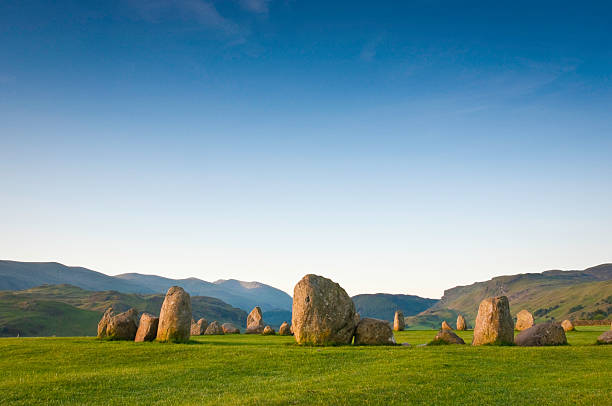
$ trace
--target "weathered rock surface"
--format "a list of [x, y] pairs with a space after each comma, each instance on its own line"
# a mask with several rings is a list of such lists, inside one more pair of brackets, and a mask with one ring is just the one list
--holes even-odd
[[275, 330], [271, 327], [268, 324], [264, 329], [262, 333], [264, 335], [275, 335]]
[[441, 327], [442, 330], [453, 330], [451, 326], [445, 321], [443, 321]]
[[387, 321], [370, 318], [364, 318], [359, 321], [355, 330], [355, 336], [354, 345], [395, 345], [396, 343], [391, 327]]
[[297, 283], [294, 289], [292, 312], [292, 326], [296, 342], [300, 344], [308, 343], [317, 345], [336, 344], [350, 344], [356, 327], [356, 320], [355, 305], [344, 289], [338, 284], [324, 277], [312, 274], [308, 274]]
[[147, 313], [143, 313], [140, 318], [140, 320], [134, 341], [138, 342], [151, 341], [155, 340], [157, 335], [158, 326], [159, 318]]
[[405, 328], [405, 319], [402, 311], [398, 309], [395, 313], [394, 318], [393, 330], [398, 331], [403, 331]]
[[291, 328], [287, 322], [286, 321], [282, 323], [279, 329], [279, 335], [286, 336], [291, 335]]
[[464, 340], [451, 330], [447, 329], [441, 329], [437, 334], [432, 342], [427, 345], [451, 344], [465, 344]]
[[546, 323], [537, 324], [519, 333], [515, 338], [515, 344], [519, 346], [550, 346], [563, 345], [567, 344], [567, 341], [564, 329], [559, 324], [550, 322]]
[[516, 330], [521, 331], [525, 330], [532, 327], [534, 324], [534, 319], [532, 314], [528, 311], [524, 309], [517, 314], [517, 321], [515, 327]]
[[192, 319], [191, 323], [190, 332], [191, 336], [196, 336], [203, 335], [206, 330], [208, 326], [208, 322], [206, 319], [202, 318], [196, 322]]
[[612, 330], [609, 330], [605, 332], [598, 337], [597, 342], [599, 344], [612, 344]]
[[138, 327], [137, 321], [138, 319], [138, 312], [134, 309], [130, 309], [127, 311], [111, 317], [108, 323], [106, 333], [108, 338], [116, 340], [127, 340], [134, 341]]
[[467, 326], [464, 318], [462, 315], [458, 315], [456, 323], [456, 330], [461, 331], [463, 331], [467, 329]]
[[190, 337], [192, 315], [191, 300], [189, 294], [180, 287], [174, 286], [167, 291], [160, 313], [157, 340], [161, 341], [182, 342], [188, 341]]
[[231, 323], [223, 323], [222, 326], [223, 332], [226, 334], [240, 334], [240, 331], [236, 326]]
[[480, 303], [474, 331], [474, 337], [471, 345], [483, 345], [487, 344], [496, 345], [505, 345], [514, 343], [514, 324], [510, 313], [509, 302], [506, 296], [487, 298]]
[[204, 333], [206, 335], [224, 335], [224, 331], [222, 327], [219, 322], [215, 321], [212, 321], [208, 326]]
[[265, 325], [263, 319], [262, 312], [259, 306], [256, 306], [247, 317], [247, 327], [245, 333], [248, 334], [260, 334], [264, 331]]
[[110, 320], [114, 315], [113, 307], [109, 307], [105, 312], [98, 324], [97, 333], [97, 338], [106, 338], [107, 334], [107, 327]]
[[573, 323], [569, 320], [565, 319], [561, 324], [561, 326], [567, 333], [567, 331], [571, 331], [575, 330]]

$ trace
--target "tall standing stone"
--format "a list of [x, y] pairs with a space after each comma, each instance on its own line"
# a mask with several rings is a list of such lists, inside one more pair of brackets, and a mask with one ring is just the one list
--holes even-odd
[[354, 303], [343, 288], [338, 284], [324, 277], [312, 274], [308, 274], [297, 283], [294, 289], [292, 312], [292, 327], [297, 344], [313, 344], [318, 345], [341, 344], [350, 344], [355, 330], [357, 320]]
[[206, 330], [208, 326], [208, 323], [206, 319], [202, 318], [201, 318], [196, 322], [192, 319], [191, 323], [190, 332], [191, 336], [196, 336], [203, 335]]
[[160, 312], [158, 331], [157, 338], [158, 341], [184, 342], [189, 341], [192, 316], [191, 302], [189, 294], [180, 287], [174, 286], [168, 290]]
[[107, 328], [111, 318], [114, 316], [114, 312], [112, 307], [109, 307], [105, 312], [98, 324], [97, 333], [97, 338], [106, 338], [107, 336]]
[[514, 324], [510, 312], [508, 299], [505, 295], [486, 299], [481, 302], [479, 308], [474, 331], [474, 337], [471, 345], [481, 345], [490, 344], [495, 345], [514, 344]]
[[247, 327], [245, 333], [248, 334], [259, 334], [263, 333], [265, 326], [263, 319], [262, 312], [259, 306], [256, 306], [250, 313], [247, 318]]
[[517, 314], [517, 320], [515, 328], [516, 330], [521, 331], [531, 328], [534, 324], [534, 319], [532, 314], [528, 311], [524, 309]]
[[398, 309], [395, 313], [394, 318], [394, 325], [393, 329], [396, 331], [403, 331], [405, 328], [405, 319], [402, 311]]
[[456, 330], [461, 331], [462, 331], [466, 330], [467, 326], [466, 327], [466, 322], [464, 318], [460, 313], [457, 318], [456, 325]]
[[279, 335], [286, 336], [291, 335], [291, 328], [289, 325], [285, 320], [281, 325], [279, 329]]
[[143, 313], [141, 316], [140, 321], [136, 335], [134, 341], [137, 342], [152, 341], [156, 339], [159, 320], [159, 318], [147, 313]]
[[444, 320], [441, 325], [441, 329], [444, 330], [451, 330], [451, 331], [453, 330], [451, 326]]
[[567, 332], [567, 331], [571, 331], [575, 330], [573, 323], [569, 320], [565, 319], [561, 324], [562, 328]]

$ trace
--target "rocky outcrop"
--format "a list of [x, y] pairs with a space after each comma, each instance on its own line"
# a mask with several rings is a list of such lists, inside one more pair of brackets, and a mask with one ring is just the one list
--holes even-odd
[[524, 309], [517, 314], [517, 319], [515, 327], [516, 330], [521, 331], [525, 330], [532, 327], [534, 324], [534, 319], [532, 314], [528, 311]]
[[546, 323], [537, 324], [519, 333], [515, 338], [515, 344], [519, 346], [554, 346], [567, 344], [567, 341], [564, 329], [559, 324], [550, 322]]
[[224, 331], [222, 327], [219, 322], [215, 321], [212, 321], [208, 326], [204, 333], [206, 335], [224, 335]]
[[561, 323], [561, 327], [567, 332], [568, 331], [573, 331], [576, 329], [571, 321], [566, 319]]
[[106, 333], [108, 338], [115, 340], [127, 340], [134, 341], [138, 327], [137, 321], [138, 319], [138, 312], [134, 309], [130, 309], [130, 310], [111, 317], [108, 323]]
[[183, 288], [176, 286], [172, 286], [168, 291], [165, 297], [160, 313], [157, 340], [164, 342], [168, 341], [173, 342], [184, 342], [188, 341], [190, 337], [191, 323], [192, 317], [191, 300], [189, 294], [183, 290]]
[[234, 325], [231, 323], [225, 323], [221, 326], [224, 333], [225, 334], [240, 334], [240, 330]]
[[152, 341], [156, 339], [157, 333], [158, 328], [159, 318], [147, 313], [143, 313], [140, 318], [139, 326], [138, 327], [134, 341], [139, 342]]
[[395, 345], [396, 343], [391, 327], [387, 321], [370, 318], [364, 318], [359, 321], [355, 330], [354, 345]]
[[109, 307], [105, 312], [98, 324], [97, 331], [97, 338], [106, 338], [107, 336], [107, 328], [111, 318], [114, 316], [114, 312], [112, 307]]
[[264, 329], [262, 333], [262, 335], [275, 335], [275, 330], [271, 327], [268, 324]]
[[395, 311], [394, 320], [393, 330], [396, 331], [403, 331], [405, 328], [405, 319], [402, 311], [400, 310]]
[[262, 312], [259, 306], [256, 306], [247, 317], [247, 325], [245, 333], [248, 334], [260, 334], [264, 331], [265, 325], [263, 319]]
[[207, 326], [208, 328], [208, 323], [206, 319], [202, 318], [196, 322], [192, 319], [191, 323], [190, 332], [191, 336], [198, 336], [203, 335], [206, 330]]
[[444, 330], [453, 330], [451, 326], [445, 321], [443, 321], [441, 325], [441, 329]]
[[609, 330], [605, 332], [598, 337], [597, 342], [599, 344], [606, 344], [604, 345], [612, 344], [612, 330]]
[[461, 331], [463, 331], [467, 329], [467, 327], [466, 322], [464, 318], [460, 313], [457, 318], [456, 325], [456, 330]]
[[287, 322], [286, 321], [282, 323], [279, 329], [279, 335], [283, 336], [287, 336], [292, 335], [291, 330], [291, 328]]
[[451, 330], [447, 329], [441, 329], [437, 334], [432, 342], [427, 345], [453, 344], [465, 344], [464, 340]]
[[292, 325], [296, 343], [321, 345], [334, 344], [350, 344], [355, 331], [356, 321], [356, 315], [354, 303], [343, 288], [338, 284], [322, 276], [310, 274], [303, 277], [296, 285], [294, 289], [292, 313]]
[[510, 313], [509, 302], [506, 296], [487, 298], [480, 303], [474, 331], [474, 337], [471, 345], [510, 345], [514, 343], [514, 324]]

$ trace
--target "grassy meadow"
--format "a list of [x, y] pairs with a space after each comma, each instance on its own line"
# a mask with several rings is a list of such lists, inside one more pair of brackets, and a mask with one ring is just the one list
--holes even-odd
[[[2, 404], [101, 405], [146, 404], [200, 405], [207, 404], [428, 404], [605, 405], [612, 404], [612, 346], [592, 345], [606, 327], [580, 327], [578, 331], [568, 333], [569, 346], [540, 348], [448, 346], [419, 347], [433, 338], [435, 331], [408, 331], [396, 333], [397, 343], [408, 342], [413, 346], [379, 347], [302, 347], [295, 345], [292, 337], [240, 335], [194, 337], [189, 344], [173, 344], [100, 341], [92, 338], [0, 338], [0, 397]], [[471, 341], [472, 331], [458, 332], [467, 342]]]

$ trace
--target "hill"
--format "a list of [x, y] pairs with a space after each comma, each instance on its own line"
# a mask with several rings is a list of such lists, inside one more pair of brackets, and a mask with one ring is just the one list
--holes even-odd
[[405, 319], [411, 328], [437, 326], [445, 319], [454, 325], [456, 314], [461, 313], [469, 324], [474, 323], [480, 301], [487, 297], [502, 295], [508, 296], [512, 314], [515, 314], [522, 309], [526, 309], [533, 313], [536, 321], [571, 319], [603, 319], [612, 314], [612, 264], [604, 264], [580, 271], [561, 271], [557, 270], [535, 273], [502, 276], [483, 282], [479, 282], [466, 286], [461, 286], [446, 290], [441, 300], [435, 305], [416, 316]]
[[158, 276], [133, 273], [111, 276], [82, 267], [71, 267], [55, 262], [24, 262], [0, 260], [0, 290], [22, 290], [44, 285], [70, 284], [90, 291], [105, 291], [112, 290], [117, 292], [146, 294], [161, 293], [165, 294], [169, 287], [174, 285], [182, 287], [193, 296], [203, 296], [214, 297], [248, 312], [255, 306], [259, 306], [264, 310], [291, 310], [292, 299], [287, 293], [268, 285], [257, 282], [245, 282], [232, 279], [209, 282], [195, 278], [179, 279], [172, 279]]
[[411, 295], [377, 293], [379, 294], [362, 294], [352, 297], [354, 303], [357, 311], [362, 317], [369, 317], [392, 321], [396, 310], [401, 310], [405, 316], [410, 316], [415, 315], [429, 308], [437, 303], [438, 299], [429, 299]]
[[[120, 313], [132, 307], [141, 312], [147, 312], [158, 315], [164, 298], [162, 294], [143, 295], [122, 293], [114, 291], [89, 291], [70, 285], [46, 285], [39, 287], [18, 291], [0, 291], [0, 336], [52, 336], [95, 335], [98, 322], [106, 308], [111, 306]], [[194, 319], [205, 318], [210, 321], [231, 322], [240, 327], [245, 327], [247, 312], [231, 306], [216, 298], [197, 296], [192, 296], [192, 308]]]

